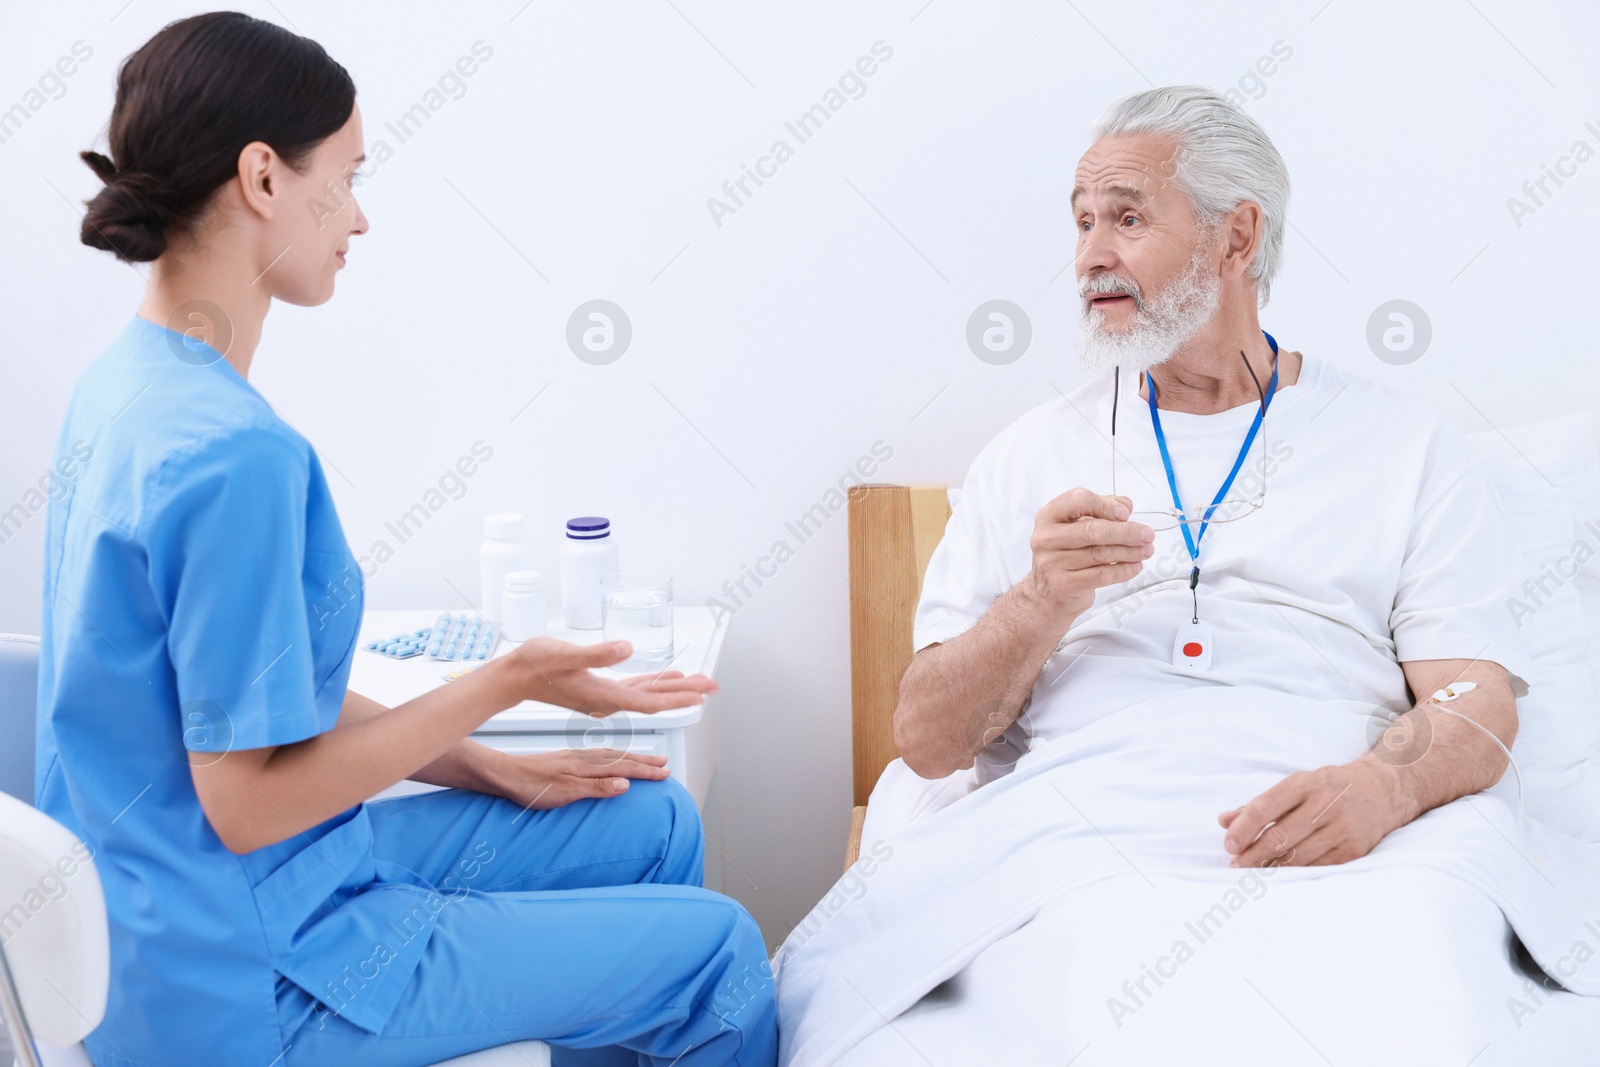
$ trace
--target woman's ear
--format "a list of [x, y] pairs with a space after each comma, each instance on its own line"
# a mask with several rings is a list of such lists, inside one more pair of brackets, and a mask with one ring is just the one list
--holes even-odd
[[264, 219], [273, 218], [281, 183], [273, 181], [282, 163], [276, 152], [264, 142], [256, 141], [247, 145], [241, 150], [238, 161], [238, 175], [242, 199], [247, 208]]

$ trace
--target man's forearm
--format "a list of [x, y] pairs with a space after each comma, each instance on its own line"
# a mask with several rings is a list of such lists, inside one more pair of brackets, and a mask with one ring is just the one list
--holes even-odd
[[1076, 618], [1091, 607], [1099, 589], [1134, 579], [1153, 551], [1154, 532], [1147, 526], [1130, 521], [1132, 501], [1075, 488], [1055, 497], [1038, 510], [1029, 546], [1033, 561], [1029, 573], [996, 600], [972, 628], [952, 641], [917, 653], [902, 679], [893, 725], [895, 742], [908, 767], [924, 778], [942, 777], [973, 764], [976, 754], [1015, 721], [1046, 660]]
[[1406, 810], [1402, 813], [1406, 823], [1427, 811], [1493, 785], [1504, 774], [1508, 761], [1497, 740], [1509, 750], [1517, 733], [1516, 705], [1503, 670], [1493, 664], [1478, 668], [1477, 688], [1444, 705], [1430, 702], [1429, 695], [1450, 681], [1443, 681], [1419, 694], [1419, 704], [1396, 720], [1366, 757], [1392, 767]]
[[916, 654], [901, 681], [893, 725], [896, 745], [907, 765], [922, 778], [939, 778], [972, 765], [976, 754], [1015, 721], [1044, 664], [1070, 623], [1052, 623], [1048, 612], [1035, 600], [1026, 579], [1001, 596], [971, 629], [948, 642], [928, 648]]

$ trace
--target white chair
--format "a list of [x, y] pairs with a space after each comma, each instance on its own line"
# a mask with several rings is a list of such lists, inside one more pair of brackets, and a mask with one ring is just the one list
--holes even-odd
[[[0, 778], [0, 856], [0, 1014], [11, 1037], [18, 1067], [93, 1067], [80, 1041], [100, 1023], [105, 1009], [109, 978], [109, 935], [101, 885], [92, 860], [78, 860], [84, 850], [70, 831], [10, 792], [17, 782]], [[27, 793], [31, 793], [37, 639], [0, 634], [0, 754], [21, 749], [29, 756]], [[434, 1067], [550, 1067], [550, 1048], [542, 1041], [524, 1041], [454, 1058]]]

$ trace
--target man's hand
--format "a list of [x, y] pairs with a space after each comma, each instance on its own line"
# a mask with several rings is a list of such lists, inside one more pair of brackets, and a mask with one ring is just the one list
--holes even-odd
[[1103, 495], [1078, 487], [1055, 497], [1037, 512], [1031, 541], [1032, 570], [1022, 584], [1035, 604], [1042, 606], [1063, 631], [1092, 604], [1097, 588], [1132, 580], [1142, 569], [1144, 560], [1153, 553], [1154, 532], [1149, 526], [1127, 521], [1131, 513], [1131, 499]]
[[628, 779], [660, 780], [669, 777], [665, 756], [627, 753], [611, 749], [596, 748], [518, 755], [497, 753], [483, 791], [502, 796], [526, 808], [543, 809], [557, 808], [585, 798], [602, 798], [622, 795], [629, 787]]
[[1325, 865], [1343, 863], [1364, 856], [1388, 833], [1412, 820], [1419, 813], [1397, 769], [1367, 754], [1349, 763], [1293, 773], [1244, 806], [1219, 815], [1218, 823], [1227, 830], [1223, 848], [1234, 857], [1229, 866], [1238, 867]]
[[1243, 807], [1217, 817], [1226, 831], [1223, 848], [1235, 856], [1231, 866], [1340, 864], [1367, 854], [1384, 836], [1427, 811], [1495, 784], [1508, 764], [1500, 745], [1510, 748], [1517, 731], [1516, 705], [1506, 670], [1488, 660], [1414, 660], [1402, 662], [1409, 689], [1419, 696], [1465, 680], [1476, 684], [1447, 708], [1427, 698], [1390, 723], [1367, 754], [1349, 763], [1291, 775]]

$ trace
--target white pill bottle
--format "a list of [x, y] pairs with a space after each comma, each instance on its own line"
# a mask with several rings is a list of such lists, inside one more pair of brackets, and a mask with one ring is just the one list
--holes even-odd
[[510, 571], [505, 576], [501, 600], [502, 615], [501, 634], [507, 641], [520, 642], [546, 635], [546, 605], [543, 584], [539, 572], [531, 570]]
[[480, 548], [481, 603], [483, 616], [493, 624], [499, 625], [503, 619], [501, 599], [505, 575], [509, 572], [531, 570], [535, 568], [534, 549], [525, 539], [524, 518], [520, 513], [500, 513], [487, 516], [485, 520], [485, 539]]
[[600, 579], [619, 571], [619, 552], [607, 518], [587, 515], [569, 520], [566, 525], [566, 535], [560, 550], [561, 593], [564, 621], [570, 629], [596, 630], [602, 627]]

